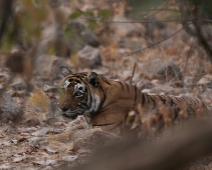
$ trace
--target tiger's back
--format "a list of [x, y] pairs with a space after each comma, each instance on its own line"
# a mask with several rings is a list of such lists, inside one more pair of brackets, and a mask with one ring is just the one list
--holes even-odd
[[[130, 127], [134, 126], [138, 127], [143, 130], [153, 132], [157, 132], [162, 129], [163, 129], [168, 126], [177, 124], [181, 124], [187, 121], [192, 118], [196, 117], [201, 116], [207, 112], [208, 111], [203, 101], [197, 98], [193, 97], [187, 97], [183, 96], [181, 97], [170, 95], [153, 95], [143, 94], [142, 92], [142, 101], [140, 105], [138, 105], [137, 110], [134, 115], [130, 118], [131, 122]], [[129, 127], [129, 118], [127, 124]], [[133, 116], [133, 122], [131, 119], [132, 119]]]

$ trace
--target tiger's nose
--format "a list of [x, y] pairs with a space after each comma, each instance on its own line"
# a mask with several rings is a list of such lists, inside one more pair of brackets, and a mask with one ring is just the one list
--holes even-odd
[[69, 110], [69, 108], [61, 107], [60, 107], [63, 112], [67, 112], [65, 111]]

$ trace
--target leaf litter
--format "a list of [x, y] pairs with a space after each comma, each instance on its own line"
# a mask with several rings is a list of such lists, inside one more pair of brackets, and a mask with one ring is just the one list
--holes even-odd
[[[189, 50], [189, 42], [192, 40], [184, 33], [176, 35], [175, 39], [176, 41], [169, 39], [158, 47], [147, 49], [145, 52], [126, 57], [125, 55], [133, 52], [135, 47], [146, 47], [149, 42], [144, 38], [146, 29], [144, 25], [131, 23], [126, 26], [121, 24], [114, 26], [111, 25], [108, 32], [108, 25], [101, 24], [96, 30], [99, 40], [102, 44], [97, 50], [102, 59], [102, 66], [95, 67], [92, 62], [88, 65], [95, 68], [92, 69], [85, 65], [81, 66], [75, 54], [69, 58], [61, 58], [51, 55], [44, 55], [40, 57], [38, 62], [37, 75], [31, 80], [34, 87], [34, 91], [27, 93], [25, 92], [26, 86], [21, 76], [14, 78], [13, 83], [5, 96], [12, 95], [6, 98], [12, 103], [12, 99], [16, 105], [10, 105], [14, 111], [16, 106], [24, 110], [23, 121], [19, 124], [9, 122], [0, 124], [0, 169], [50, 169], [54, 166], [56, 167], [65, 163], [77, 165], [85, 161], [95, 147], [95, 142], [101, 142], [105, 139], [109, 141], [112, 137], [108, 134], [108, 138], [103, 138], [107, 135], [97, 131], [97, 136], [92, 136], [94, 132], [88, 131], [83, 134], [78, 133], [77, 143], [61, 141], [51, 141], [48, 143], [32, 143], [39, 137], [53, 136], [65, 132], [78, 129], [79, 127], [86, 128], [87, 124], [84, 117], [80, 116], [74, 121], [61, 116], [58, 106], [58, 101], [60, 93], [59, 89], [62, 76], [58, 72], [58, 65], [69, 65], [74, 72], [94, 71], [107, 77], [129, 83], [132, 78], [132, 82], [142, 88], [143, 92], [158, 94], [186, 95], [191, 96], [195, 94], [201, 97], [209, 103], [212, 101], [212, 91], [210, 86], [212, 79], [211, 69], [206, 58], [201, 59], [205, 66], [198, 65], [198, 57], [196, 53], [191, 56], [188, 62], [187, 74], [183, 72], [183, 81], [175, 81], [178, 74], [173, 74], [166, 76], [166, 66], [169, 65], [171, 57], [176, 63], [180, 70], [184, 70], [185, 66], [184, 62]], [[163, 31], [158, 29], [154, 29], [154, 36], [159, 37], [173, 31], [177, 31], [177, 27], [170, 24]], [[9, 76], [8, 72], [5, 68], [1, 67], [0, 80], [1, 85], [6, 82]], [[118, 4], [114, 4], [115, 11], [120, 13]], [[181, 41], [182, 37], [187, 37], [188, 42]], [[124, 16], [113, 16], [117, 20]], [[199, 76], [199, 72], [205, 72], [204, 76]], [[175, 73], [180, 71], [177, 69], [173, 68]], [[19, 69], [11, 65], [12, 69]], [[102, 134], [102, 140], [98, 140]], [[133, 69], [135, 75], [132, 77]], [[127, 17], [122, 19], [127, 21]], [[17, 72], [23, 72], [22, 69]], [[135, 63], [137, 64], [134, 70]], [[100, 62], [98, 59], [98, 66]], [[99, 2], [100, 4], [105, 2]]]

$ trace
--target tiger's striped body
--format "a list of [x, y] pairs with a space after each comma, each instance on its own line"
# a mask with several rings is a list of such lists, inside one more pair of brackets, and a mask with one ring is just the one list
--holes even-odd
[[108, 79], [93, 72], [89, 73], [78, 73], [74, 74], [66, 70], [65, 78], [62, 83], [61, 87], [64, 93], [60, 100], [60, 106], [62, 110], [64, 115], [74, 118], [79, 115], [86, 114], [90, 115], [91, 123], [92, 127], [100, 127], [104, 130], [111, 131], [116, 131], [122, 129], [125, 124], [125, 121], [130, 111], [139, 111], [143, 117], [150, 115], [155, 115], [159, 117], [165, 117], [163, 112], [160, 108], [164, 108], [168, 111], [166, 111], [168, 119], [172, 122], [176, 120], [181, 116], [180, 113], [184, 112], [183, 117], [199, 114], [201, 110], [203, 114], [206, 110], [204, 103], [199, 99], [191, 97], [181, 97], [161, 95], [150, 95], [142, 93], [136, 86]]

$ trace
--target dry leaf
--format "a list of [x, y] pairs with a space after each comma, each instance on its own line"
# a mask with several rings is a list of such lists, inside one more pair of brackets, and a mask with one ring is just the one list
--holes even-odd
[[68, 156], [64, 156], [63, 155], [62, 160], [69, 162], [72, 162], [76, 160], [78, 157], [77, 155], [70, 155]]
[[45, 127], [41, 129], [31, 134], [34, 136], [46, 136], [50, 129], [50, 128]]
[[32, 162], [36, 165], [53, 165], [57, 163], [57, 161], [55, 160], [48, 160], [44, 161], [38, 161]]

